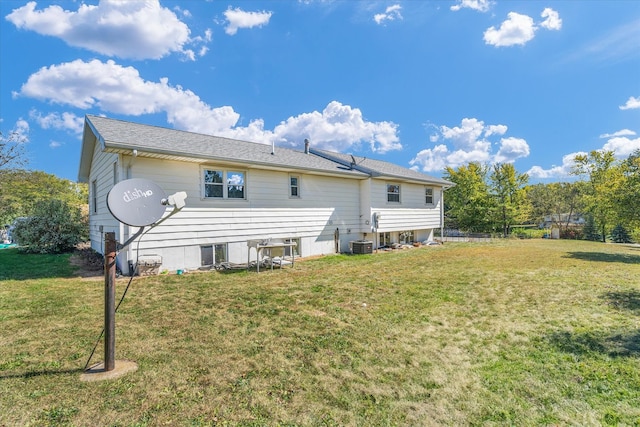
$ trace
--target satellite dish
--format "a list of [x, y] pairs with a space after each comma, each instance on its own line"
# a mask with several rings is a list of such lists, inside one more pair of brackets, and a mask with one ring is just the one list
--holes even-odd
[[156, 184], [150, 180], [136, 178], [122, 181], [115, 185], [109, 192], [107, 196], [107, 206], [110, 212], [116, 219], [125, 224], [132, 226], [141, 227], [153, 224], [159, 220], [165, 212], [166, 208], [163, 202], [166, 198], [164, 191]]

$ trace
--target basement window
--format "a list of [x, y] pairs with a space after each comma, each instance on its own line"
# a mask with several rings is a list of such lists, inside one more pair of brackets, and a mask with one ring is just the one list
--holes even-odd
[[285, 243], [290, 243], [295, 242], [297, 246], [286, 246], [284, 249], [284, 256], [290, 257], [294, 255], [297, 257], [300, 256], [300, 239], [298, 238], [293, 238], [291, 239], [285, 239]]
[[211, 266], [225, 262], [227, 262], [227, 244], [216, 244], [214, 245], [206, 245], [200, 247], [201, 251], [201, 266]]

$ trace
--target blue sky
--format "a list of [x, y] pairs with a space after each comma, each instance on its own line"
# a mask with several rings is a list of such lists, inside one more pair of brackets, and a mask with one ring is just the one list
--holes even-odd
[[457, 167], [468, 162], [513, 162], [518, 171], [530, 173], [530, 182], [567, 181], [574, 154], [599, 149], [613, 150], [620, 159], [640, 148], [640, 0], [499, 1], [477, 0], [371, 1], [339, 0], [241, 1], [30, 1], [2, 0], [0, 8], [0, 128], [5, 136], [16, 131], [27, 148], [30, 168], [77, 180], [82, 128], [85, 113], [125, 120], [300, 149], [306, 137], [314, 147], [388, 161], [440, 177], [445, 166]]

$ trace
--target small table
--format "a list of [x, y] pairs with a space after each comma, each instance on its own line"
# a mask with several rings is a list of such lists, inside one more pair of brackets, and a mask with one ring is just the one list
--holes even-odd
[[[262, 254], [265, 249], [269, 252], [270, 259], [271, 257], [272, 249], [277, 248], [282, 248], [284, 253], [284, 248], [297, 246], [297, 243], [293, 241], [289, 242], [268, 239], [266, 240], [249, 240], [247, 243], [248, 248], [247, 269], [249, 269], [251, 260], [250, 253], [252, 248], [256, 248], [256, 262], [257, 272], [259, 272], [261, 257]], [[295, 261], [295, 254], [292, 249], [291, 254], [292, 261], [291, 263], [293, 268]], [[271, 268], [273, 271], [273, 260], [271, 263]], [[282, 260], [281, 262], [281, 268], [282, 266]], [[285, 257], [283, 256], [281, 260]]]

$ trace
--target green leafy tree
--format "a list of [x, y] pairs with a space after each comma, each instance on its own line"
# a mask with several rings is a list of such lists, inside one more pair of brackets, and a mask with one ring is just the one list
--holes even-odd
[[448, 166], [445, 170], [444, 178], [456, 184], [455, 186], [447, 190], [445, 200], [445, 210], [446, 226], [470, 232], [482, 232], [491, 231], [490, 213], [495, 202], [490, 195], [489, 187], [487, 183], [488, 168], [476, 162], [471, 162], [455, 169]]
[[54, 175], [39, 171], [31, 171], [16, 169], [0, 170], [0, 224], [9, 224], [17, 217], [31, 216], [35, 207], [38, 202], [55, 199], [64, 201], [74, 206], [79, 206], [86, 211], [88, 200], [88, 186], [59, 178]]
[[524, 223], [529, 218], [529, 214], [531, 210], [531, 205], [526, 195], [526, 191], [525, 187], [528, 182], [528, 175], [518, 173], [512, 163], [494, 164], [490, 177], [491, 187], [491, 193], [495, 199], [494, 208], [492, 213], [494, 223], [502, 230], [504, 237], [510, 234], [511, 226]]
[[23, 251], [30, 253], [61, 253], [73, 250], [78, 243], [87, 239], [86, 222], [80, 208], [61, 200], [48, 200], [37, 203], [31, 216], [17, 222], [12, 234]]
[[582, 198], [584, 191], [585, 183], [577, 180], [577, 182], [543, 183], [527, 186], [527, 197], [531, 205], [530, 221], [539, 224], [548, 220], [561, 231], [561, 234], [567, 232], [570, 227], [571, 219], [575, 219], [577, 215], [581, 215], [583, 207]]
[[608, 225], [616, 221], [618, 216], [618, 205], [616, 201], [621, 187], [624, 181], [624, 177], [621, 167], [616, 164], [613, 152], [609, 151], [597, 151], [593, 150], [587, 155], [579, 155], [575, 157], [575, 166], [572, 172], [577, 175], [584, 176], [588, 178], [584, 200], [587, 211], [592, 215], [601, 236], [603, 243], [606, 239]]
[[636, 150], [621, 164], [621, 168], [624, 179], [616, 194], [616, 203], [618, 210], [618, 215], [621, 220], [630, 225], [636, 227], [640, 226], [640, 150]]

